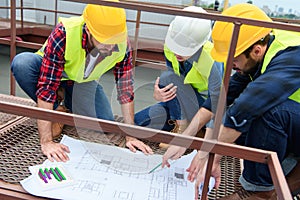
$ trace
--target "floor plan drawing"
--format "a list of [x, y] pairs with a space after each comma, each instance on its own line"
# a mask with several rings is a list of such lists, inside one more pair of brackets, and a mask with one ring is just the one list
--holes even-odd
[[111, 146], [93, 143], [86, 142], [82, 144], [84, 151], [82, 157], [81, 155], [81, 160], [77, 161], [76, 169], [80, 169], [85, 170], [85, 169], [92, 170], [108, 171], [118, 173], [143, 174], [148, 173], [156, 166], [161, 163], [162, 157], [161, 155], [152, 155], [146, 156], [140, 152], [132, 153], [127, 149]]
[[86, 181], [78, 181], [76, 185], [73, 186], [72, 190], [77, 191], [79, 190], [80, 191], [84, 193], [91, 193], [96, 195], [97, 196], [101, 196], [104, 190], [105, 186], [105, 184], [94, 182], [88, 181], [84, 180]]

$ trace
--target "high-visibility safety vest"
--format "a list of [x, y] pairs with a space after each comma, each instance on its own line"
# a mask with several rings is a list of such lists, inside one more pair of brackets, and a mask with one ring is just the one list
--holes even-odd
[[[191, 84], [193, 88], [197, 89], [198, 92], [208, 91], [208, 80], [212, 66], [213, 66], [214, 61], [210, 55], [210, 52], [213, 47], [212, 43], [208, 41], [203, 45], [201, 54], [200, 55], [197, 62], [193, 62], [192, 64], [192, 68], [190, 70], [187, 74], [184, 80], [184, 84]], [[174, 53], [164, 45], [164, 52], [166, 59], [172, 63], [172, 67], [176, 75], [180, 76], [179, 65], [179, 63]]]
[[[67, 79], [63, 77], [63, 80], [72, 80], [78, 82], [86, 82], [94, 80], [98, 80], [103, 74], [113, 68], [116, 64], [116, 63], [120, 62], [124, 59], [126, 52], [127, 44], [126, 40], [124, 43], [118, 44], [118, 51], [112, 52], [112, 55], [106, 57], [99, 63], [95, 66], [93, 70], [87, 78], [84, 78], [85, 67], [86, 61], [86, 51], [82, 47], [82, 29], [84, 22], [83, 17], [81, 16], [79, 17], [59, 18], [59, 22], [62, 22], [65, 28], [66, 34], [66, 43], [64, 59], [65, 58], [64, 70], [68, 77]], [[47, 40], [43, 46], [37, 53], [42, 56], [44, 55], [44, 49], [46, 45]]]
[[[287, 31], [275, 29], [273, 31], [275, 38], [268, 49], [266, 54], [264, 60], [261, 71], [261, 73], [264, 73], [268, 65], [273, 57], [280, 51], [293, 46], [299, 46], [300, 44], [300, 33], [296, 32]], [[289, 95], [289, 99], [293, 100], [299, 103], [300, 103], [300, 88], [290, 96]]]

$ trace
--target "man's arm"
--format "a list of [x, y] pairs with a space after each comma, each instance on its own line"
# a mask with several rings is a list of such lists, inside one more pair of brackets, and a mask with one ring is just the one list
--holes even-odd
[[[127, 136], [126, 137], [126, 145], [132, 152], [136, 152], [136, 148], [140, 149], [143, 153], [148, 154], [153, 154], [153, 153], [152, 149], [141, 141], [133, 137]], [[121, 108], [124, 120], [125, 123], [130, 124], [134, 124], [134, 105], [133, 100], [132, 102], [124, 104], [121, 104]]]
[[[56, 92], [59, 86], [61, 79], [64, 66], [65, 35], [65, 31], [62, 24], [58, 24], [54, 30], [53, 30], [48, 38], [47, 45], [45, 46], [44, 53], [45, 54], [43, 58], [42, 63], [40, 70], [40, 75], [38, 80], [37, 91], [36, 93], [37, 97], [37, 103], [38, 107], [51, 110], [53, 109], [53, 105], [57, 97]], [[50, 161], [53, 161], [53, 157], [57, 161], [64, 161], [68, 160], [66, 153], [70, 151], [66, 146], [59, 144], [53, 142], [52, 133], [52, 121], [38, 120], [38, 128], [40, 139], [41, 148], [43, 153], [47, 156]]]
[[[132, 53], [129, 40], [128, 38], [127, 47], [127, 51], [123, 61], [117, 63], [113, 71], [114, 72], [117, 89], [118, 96], [118, 100], [121, 105], [122, 115], [123, 113], [124, 122], [128, 124], [134, 124], [134, 99], [133, 82], [134, 84], [133, 76]], [[137, 148], [144, 152], [142, 153], [149, 154], [153, 153], [152, 149], [141, 141], [135, 138], [127, 136], [126, 139], [126, 145], [131, 151], [135, 152]]]
[[[54, 158], [57, 161], [61, 161], [65, 162], [69, 159], [66, 153], [69, 153], [70, 151], [68, 147], [62, 144], [53, 142], [52, 133], [52, 122], [50, 121], [41, 120], [37, 120], [39, 135], [40, 139], [41, 149], [44, 155], [46, 155], [49, 160], [53, 161]], [[38, 103], [37, 104], [39, 108], [42, 108], [52, 110], [53, 108], [53, 104], [51, 103], [46, 102], [42, 100], [38, 99]]]
[[[203, 107], [201, 107], [193, 118], [190, 124], [189, 125], [182, 134], [182, 135], [191, 136], [195, 136], [200, 129], [213, 117], [213, 113], [209, 110]], [[162, 160], [162, 167], [166, 166], [169, 167], [170, 167], [170, 163], [168, 161], [169, 159], [174, 160], [178, 159], [179, 158], [185, 153], [186, 149], [187, 148], [188, 148], [190, 144], [186, 144], [185, 143], [186, 147], [177, 146], [173, 145], [169, 147], [167, 151], [165, 153]]]
[[134, 112], [134, 103], [133, 101], [125, 104], [121, 104], [121, 108], [123, 116], [124, 122], [127, 124], [134, 124], [134, 118], [133, 120]]

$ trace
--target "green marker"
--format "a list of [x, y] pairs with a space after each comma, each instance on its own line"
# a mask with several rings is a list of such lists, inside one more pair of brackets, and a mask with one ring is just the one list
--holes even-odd
[[39, 170], [43, 177], [44, 176], [46, 179], [47, 177], [42, 168], [39, 169]]
[[57, 166], [56, 168], [55, 168], [57, 172], [58, 172], [62, 179], [62, 180], [66, 180], [65, 176], [63, 174], [59, 169]]
[[50, 170], [51, 172], [58, 181], [62, 181], [61, 180], [58, 176], [53, 168], [51, 166]]

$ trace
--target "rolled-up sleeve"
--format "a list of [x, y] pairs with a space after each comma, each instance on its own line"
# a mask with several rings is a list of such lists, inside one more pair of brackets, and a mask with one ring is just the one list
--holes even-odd
[[59, 86], [62, 77], [62, 73], [64, 69], [64, 62], [65, 64], [64, 55], [65, 49], [66, 35], [65, 30], [62, 24], [58, 24], [52, 32], [48, 38], [47, 44], [44, 50], [44, 55], [41, 66], [40, 71], [40, 75], [38, 81], [36, 94], [38, 98], [44, 101], [54, 103], [56, 99], [56, 92]]

